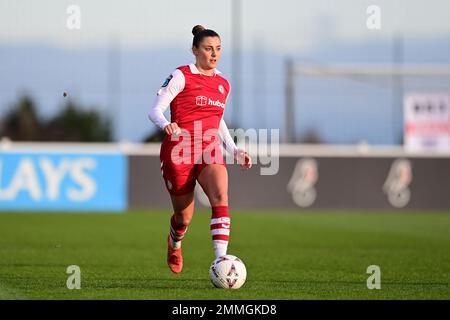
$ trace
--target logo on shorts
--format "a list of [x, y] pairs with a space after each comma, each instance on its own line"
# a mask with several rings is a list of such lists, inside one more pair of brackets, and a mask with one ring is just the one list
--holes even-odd
[[196, 105], [199, 106], [206, 106], [207, 104], [207, 102], [208, 98], [204, 96], [197, 96], [196, 99]]
[[218, 88], [219, 92], [222, 94], [224, 94], [224, 89], [223, 85], [219, 85]]

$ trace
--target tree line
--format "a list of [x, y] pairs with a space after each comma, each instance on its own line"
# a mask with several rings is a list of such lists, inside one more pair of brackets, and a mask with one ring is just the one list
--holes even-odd
[[0, 117], [0, 138], [7, 138], [13, 141], [43, 141], [80, 142], [108, 142], [112, 140], [112, 126], [109, 118], [94, 110], [86, 110], [69, 99], [65, 105], [52, 117], [48, 119], [44, 119], [38, 115], [35, 102], [28, 96], [22, 96], [5, 115]]

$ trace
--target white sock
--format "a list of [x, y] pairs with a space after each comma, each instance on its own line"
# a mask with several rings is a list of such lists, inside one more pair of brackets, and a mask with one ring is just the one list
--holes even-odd
[[181, 248], [181, 242], [188, 228], [187, 226], [183, 227], [178, 225], [175, 220], [174, 214], [171, 218], [170, 223], [169, 235], [171, 247], [176, 250], [180, 248]]
[[171, 238], [173, 237], [170, 237], [170, 243], [172, 248], [176, 250], [180, 248], [181, 248], [181, 241], [175, 241]]
[[212, 208], [212, 213], [210, 225], [210, 229], [212, 237], [213, 243], [214, 253], [216, 258], [223, 256], [227, 254], [227, 250], [230, 234], [230, 230], [231, 222], [229, 214], [229, 210], [228, 206], [217, 206]]
[[215, 258], [218, 258], [227, 254], [228, 241], [218, 240], [214, 240], [213, 243]]

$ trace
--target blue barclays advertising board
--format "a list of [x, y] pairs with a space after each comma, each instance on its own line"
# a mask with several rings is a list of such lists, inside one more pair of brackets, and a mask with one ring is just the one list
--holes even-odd
[[124, 154], [116, 153], [96, 153], [34, 152], [30, 153], [24, 152], [8, 152], [0, 151], [0, 210], [17, 211], [54, 211], [58, 210], [71, 211], [112, 211], [119, 212], [125, 210], [127, 206], [127, 158]]

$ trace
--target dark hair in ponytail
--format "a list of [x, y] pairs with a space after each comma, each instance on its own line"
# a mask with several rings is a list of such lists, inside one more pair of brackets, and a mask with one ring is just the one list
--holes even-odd
[[193, 42], [192, 46], [198, 48], [200, 44], [205, 37], [218, 37], [220, 40], [220, 36], [214, 31], [210, 29], [207, 29], [201, 25], [195, 25], [192, 30], [192, 34], [194, 35]]

